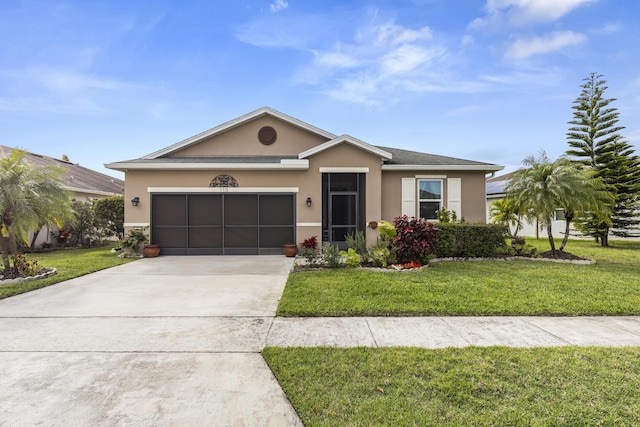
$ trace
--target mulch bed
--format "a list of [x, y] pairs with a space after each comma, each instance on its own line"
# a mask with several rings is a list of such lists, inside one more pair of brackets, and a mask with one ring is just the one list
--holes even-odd
[[556, 250], [554, 251], [548, 251], [540, 253], [539, 256], [543, 258], [553, 259], [570, 260], [586, 260], [586, 259], [570, 253], [563, 251]]

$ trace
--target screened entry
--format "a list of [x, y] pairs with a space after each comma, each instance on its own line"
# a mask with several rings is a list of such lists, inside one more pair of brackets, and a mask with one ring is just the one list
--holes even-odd
[[160, 245], [163, 255], [231, 255], [282, 254], [282, 248], [285, 243], [295, 242], [295, 195], [290, 193], [285, 194], [263, 193], [256, 194], [234, 193], [220, 194], [152, 194], [151, 235], [152, 242]]
[[365, 173], [323, 173], [322, 178], [323, 204], [323, 242], [335, 244], [342, 249], [347, 249], [345, 240], [348, 234], [353, 234], [358, 231], [364, 231], [365, 221]]

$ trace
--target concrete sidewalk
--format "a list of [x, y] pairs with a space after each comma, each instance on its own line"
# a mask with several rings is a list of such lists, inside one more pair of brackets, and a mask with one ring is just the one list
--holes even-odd
[[400, 317], [308, 318], [274, 318], [267, 340], [267, 346], [317, 346], [350, 347], [362, 346], [371, 347], [392, 347], [405, 346], [431, 348], [482, 346], [536, 347], [545, 346], [640, 346], [640, 317], [623, 316], [619, 317]]

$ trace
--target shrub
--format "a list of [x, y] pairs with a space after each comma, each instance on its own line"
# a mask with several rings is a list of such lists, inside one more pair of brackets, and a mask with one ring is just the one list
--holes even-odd
[[13, 260], [13, 265], [16, 271], [20, 277], [28, 277], [37, 275], [41, 269], [36, 260], [30, 260], [24, 255], [15, 255], [17, 256], [12, 256]]
[[406, 263], [414, 261], [426, 264], [428, 261], [428, 257], [435, 249], [438, 236], [438, 230], [432, 224], [421, 218], [417, 219], [413, 216], [410, 220], [406, 215], [393, 219], [396, 232], [396, 236], [393, 241], [396, 251], [397, 262], [402, 263]]
[[513, 237], [511, 240], [511, 246], [514, 255], [519, 256], [531, 256], [536, 255], [537, 249], [531, 245], [527, 244], [524, 237]]
[[352, 248], [348, 248], [348, 251], [339, 251], [339, 255], [345, 259], [345, 265], [352, 268], [359, 267], [361, 263], [361, 258], [359, 254]]
[[434, 254], [439, 257], [493, 257], [500, 251], [504, 250], [506, 246], [506, 237], [508, 232], [506, 227], [501, 225], [485, 224], [470, 224], [444, 223], [437, 225], [439, 232], [436, 249]]
[[148, 237], [145, 233], [146, 228], [136, 228], [129, 230], [125, 237], [120, 241], [120, 245], [124, 248], [129, 250], [135, 255], [139, 255], [141, 250], [142, 245], [148, 242]]
[[96, 228], [100, 230], [103, 235], [108, 237], [115, 236], [120, 239], [124, 238], [124, 196], [112, 196], [101, 199], [95, 200], [93, 204], [94, 220]]
[[393, 247], [390, 248], [388, 242], [384, 241], [380, 241], [369, 249], [369, 257], [373, 266], [386, 268], [387, 266], [396, 262], [395, 248]]
[[306, 239], [302, 242], [301, 247], [304, 249], [311, 249], [315, 251], [316, 250], [318, 245], [317, 236], [313, 236], [311, 237]]
[[357, 231], [354, 233], [349, 233], [345, 236], [345, 240], [348, 247], [354, 249], [354, 251], [364, 259], [368, 258], [368, 254], [366, 238], [365, 234], [361, 231]]
[[457, 215], [455, 210], [450, 210], [446, 207], [444, 207], [440, 210], [436, 210], [436, 214], [440, 223], [463, 223], [465, 222], [464, 218], [458, 220]]
[[383, 220], [381, 220], [378, 226], [378, 230], [380, 234], [380, 238], [383, 239], [387, 238], [391, 240], [396, 237], [397, 233], [395, 228], [393, 224], [387, 221]]
[[322, 258], [326, 265], [330, 268], [338, 268], [342, 266], [342, 261], [339, 249], [338, 247], [330, 244], [324, 244], [322, 252]]

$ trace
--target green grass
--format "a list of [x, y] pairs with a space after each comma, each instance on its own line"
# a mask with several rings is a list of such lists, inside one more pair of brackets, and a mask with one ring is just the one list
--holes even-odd
[[9, 285], [0, 285], [0, 299], [5, 298], [57, 283], [107, 268], [130, 262], [134, 258], [119, 258], [117, 255], [110, 252], [112, 246], [86, 249], [72, 249], [43, 253], [27, 254], [28, 259], [34, 259], [38, 261], [38, 265], [45, 267], [53, 267], [57, 269], [57, 274], [48, 278], [29, 282], [25, 282]]
[[[381, 272], [347, 269], [294, 272], [290, 275], [278, 309], [279, 316], [337, 316], [488, 315], [640, 315], [640, 242], [613, 242], [613, 247], [603, 248], [590, 241], [571, 240], [566, 250], [578, 255], [595, 259], [596, 265], [577, 265], [530, 261], [445, 262], [435, 263], [420, 271], [402, 272]], [[528, 239], [527, 242], [538, 247], [540, 251], [548, 250], [548, 241]]]
[[342, 349], [317, 347], [313, 348], [265, 348], [263, 355], [306, 426], [548, 426], [614, 426], [640, 425], [640, 348], [580, 348], [576, 347], [519, 349], [499, 347], [473, 347], [432, 350], [411, 348], [381, 349], [362, 348]]

